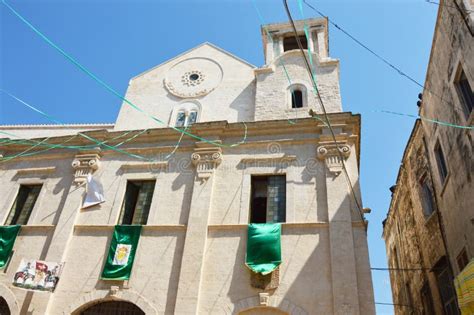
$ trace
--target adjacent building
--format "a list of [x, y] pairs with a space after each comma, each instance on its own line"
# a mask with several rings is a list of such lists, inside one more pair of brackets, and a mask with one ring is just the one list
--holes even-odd
[[474, 6], [471, 0], [446, 0], [440, 2], [424, 89], [419, 103], [421, 117], [446, 122], [452, 125], [433, 123], [426, 120], [417, 121], [405, 150], [396, 184], [392, 189], [392, 199], [383, 234], [385, 240], [389, 265], [393, 269], [390, 273], [394, 303], [397, 314], [459, 314], [464, 302], [458, 302], [463, 295], [455, 292], [454, 279], [460, 275], [474, 256], [474, 196], [473, 129], [458, 127], [474, 125], [473, 107], [474, 103]]
[[[0, 126], [3, 137], [30, 139], [20, 142], [3, 139], [0, 148], [3, 158], [0, 164], [0, 216], [3, 225], [21, 224], [11, 258], [0, 278], [0, 310], [13, 314], [119, 314], [181, 314], [375, 314], [367, 241], [367, 222], [361, 219], [361, 195], [359, 185], [360, 115], [343, 112], [339, 86], [339, 61], [328, 55], [328, 27], [326, 18], [297, 21], [303, 45], [312, 49], [319, 89], [337, 139], [335, 144], [328, 128], [323, 122], [308, 115], [309, 110], [321, 115], [321, 105], [314, 96], [302, 57], [289, 24], [273, 24], [262, 27], [266, 64], [258, 68], [209, 43], [202, 44], [131, 79], [125, 98], [146, 112], [140, 112], [124, 102], [115, 125]], [[245, 265], [248, 223], [281, 222], [281, 265], [268, 276], [254, 274]], [[130, 279], [125, 281], [101, 279], [115, 225], [140, 224], [142, 228]], [[41, 293], [25, 290], [11, 284], [22, 258], [65, 263], [54, 293]], [[90, 174], [102, 184], [106, 202], [83, 209], [85, 181]], [[342, 162], [346, 165], [356, 200], [342, 171]], [[305, 38], [303, 23], [308, 25], [310, 37]], [[161, 125], [149, 116], [158, 117], [165, 125]], [[189, 133], [183, 136], [173, 127]]]

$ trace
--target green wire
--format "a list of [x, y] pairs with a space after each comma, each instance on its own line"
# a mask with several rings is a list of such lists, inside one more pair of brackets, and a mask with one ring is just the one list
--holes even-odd
[[[93, 79], [111, 93], [129, 105], [136, 110], [144, 114], [148, 117], [160, 124], [167, 126], [167, 124], [161, 120], [157, 118], [146, 112], [123, 96], [105, 82], [99, 78], [93, 73], [71, 56], [62, 49], [51, 40], [34, 26], [20, 14], [4, 0], [0, 1], [17, 17], [32, 30], [51, 46], [55, 49], [61, 54], [68, 60], [82, 71], [87, 75]], [[178, 132], [183, 133], [191, 137], [204, 142], [220, 147], [235, 147], [246, 141], [246, 137], [241, 141], [237, 143], [229, 145], [223, 144], [203, 138], [180, 129], [174, 126], [169, 127]]]

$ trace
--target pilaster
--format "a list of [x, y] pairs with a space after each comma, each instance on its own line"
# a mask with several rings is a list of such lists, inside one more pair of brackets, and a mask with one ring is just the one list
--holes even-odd
[[350, 146], [343, 142], [337, 144], [329, 143], [321, 143], [317, 150], [317, 157], [326, 164], [325, 170], [327, 191], [330, 249], [330, 260], [331, 264], [333, 303], [334, 314], [347, 315], [356, 315], [360, 314], [359, 305], [356, 266], [354, 247], [353, 232], [351, 212], [350, 193], [345, 176], [341, 175], [344, 160], [348, 158], [351, 152]]
[[205, 250], [207, 238], [208, 224], [214, 181], [213, 173], [220, 163], [222, 159], [221, 148], [202, 142], [198, 142], [194, 151], [191, 156], [192, 162], [196, 169], [196, 175], [194, 181], [191, 204], [183, 252], [175, 310], [175, 314], [197, 314], [199, 309], [199, 297], [203, 267]]

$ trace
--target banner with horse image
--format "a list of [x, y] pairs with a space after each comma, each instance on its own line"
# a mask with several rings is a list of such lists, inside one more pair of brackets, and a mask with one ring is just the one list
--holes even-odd
[[22, 259], [13, 279], [13, 285], [20, 288], [31, 290], [53, 292], [59, 280], [63, 265], [62, 263], [48, 262], [36, 260], [30, 260]]

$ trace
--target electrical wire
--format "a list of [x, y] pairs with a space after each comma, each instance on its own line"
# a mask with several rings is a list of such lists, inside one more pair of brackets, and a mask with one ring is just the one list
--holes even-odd
[[[441, 3], [429, 0], [425, 0], [425, 3], [433, 4], [434, 5], [447, 7], [456, 8], [457, 10], [457, 7], [455, 6], [444, 4], [446, 3], [441, 4]], [[473, 13], [474, 11], [472, 10], [470, 10], [466, 9], [465, 12], [468, 13]]]
[[474, 126], [469, 126], [459, 125], [448, 123], [443, 121], [426, 118], [419, 115], [415, 115], [402, 113], [384, 110], [375, 110], [372, 112], [384, 113], [401, 116], [411, 117], [432, 123], [441, 125], [446, 126], [463, 129], [474, 129]]
[[32, 24], [11, 6], [4, 0], [0, 0], [12, 13], [47, 43], [62, 55], [70, 62], [112, 94], [117, 97], [131, 107], [151, 119], [160, 124], [171, 128], [179, 133], [183, 133], [191, 137], [218, 147], [235, 147], [245, 142], [247, 134], [247, 129], [245, 129], [244, 139], [237, 143], [231, 144], [224, 144], [206, 139], [180, 129], [174, 126], [168, 126], [168, 124], [156, 117], [150, 114], [136, 105], [118, 92], [104, 81], [70, 55], [56, 44]]
[[[320, 93], [317, 93], [316, 95], [321, 105], [323, 111], [323, 115], [325, 119], [332, 138], [337, 149], [338, 154], [342, 164], [342, 168], [355, 203], [356, 203], [361, 220], [365, 223], [363, 212], [356, 195], [351, 181], [345, 164], [345, 160], [340, 150], [339, 149], [339, 145], [336, 138], [335, 133], [330, 123], [328, 115], [322, 99]], [[316, 83], [313, 78], [311, 67], [307, 59], [302, 45], [297, 33], [297, 30], [289, 9], [288, 5], [287, 0], [282, 0], [287, 14], [293, 29], [294, 36], [301, 52], [305, 63], [308, 74], [315, 90], [317, 90]], [[365, 225], [366, 231], [367, 229], [367, 225]]]
[[446, 100], [441, 96], [429, 89], [424, 85], [405, 72], [388, 60], [363, 43], [354, 36], [352, 35], [346, 30], [340, 26], [338, 24], [312, 5], [305, 0], [302, 1], [311, 9], [321, 16], [326, 18], [330, 24], [340, 31], [360, 46], [366, 50], [371, 54], [395, 71], [400, 75], [404, 77], [424, 90], [425, 90], [445, 103], [449, 104], [454, 110], [459, 110], [456, 105]]

